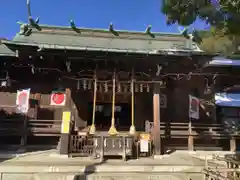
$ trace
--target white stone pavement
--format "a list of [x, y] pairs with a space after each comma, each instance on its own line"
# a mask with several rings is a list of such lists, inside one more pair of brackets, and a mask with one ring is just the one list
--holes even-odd
[[21, 180], [30, 178], [32, 180], [53, 178], [58, 176], [58, 179], [75, 179], [73, 180], [80, 179], [103, 179], [112, 180], [125, 178], [128, 173], [132, 180], [137, 179], [139, 180], [144, 179], [169, 179], [169, 177], [176, 180], [185, 179], [191, 176], [191, 180], [195, 180], [201, 179], [203, 175], [202, 173], [205, 163], [205, 159], [212, 159], [213, 154], [223, 156], [227, 154], [231, 154], [230, 152], [226, 152], [218, 151], [220, 152], [200, 151], [193, 152], [185, 151], [177, 151], [169, 155], [164, 155], [154, 159], [148, 158], [141, 158], [138, 160], [131, 160], [124, 162], [121, 160], [108, 160], [101, 162], [96, 159], [94, 160], [90, 158], [69, 158], [65, 156], [58, 155], [56, 150], [51, 150], [47, 151], [41, 151], [29, 153], [0, 153], [0, 159], [4, 158], [0, 164], [0, 173], [3, 178], [1, 180], [6, 180], [17, 179]]
[[[146, 158], [141, 158], [138, 160], [131, 160], [124, 162], [120, 160], [107, 160], [100, 163], [98, 159], [94, 160], [90, 158], [68, 158], [64, 156], [59, 155], [53, 150], [50, 151], [45, 151], [23, 154], [19, 154], [9, 160], [5, 160], [0, 163], [0, 172], [7, 171], [11, 171], [14, 169], [9, 167], [14, 167], [15, 170], [20, 169], [30, 172], [32, 170], [37, 166], [37, 171], [45, 172], [46, 168], [50, 168], [46, 171], [51, 171], [51, 168], [57, 167], [58, 172], [74, 170], [83, 171], [83, 172], [90, 167], [95, 166], [94, 168], [98, 171], [104, 170], [109, 171], [115, 171], [118, 165], [117, 171], [130, 171], [139, 172], [148, 170], [151, 171], [157, 171], [161, 169], [163, 171], [169, 170], [170, 171], [174, 171], [179, 169], [186, 170], [190, 167], [201, 167], [205, 164], [203, 160], [192, 157], [187, 153], [177, 152], [170, 155], [166, 155], [156, 159]], [[27, 169], [22, 167], [29, 167]]]
[[[168, 171], [191, 171], [194, 169], [199, 172], [204, 166], [205, 164], [205, 159], [211, 159], [213, 154], [217, 154], [223, 156], [226, 154], [230, 154], [230, 152], [207, 152], [205, 151], [199, 152], [177, 151], [169, 155], [164, 155], [154, 159], [148, 158], [141, 158], [137, 160], [131, 160], [124, 162], [120, 160], [108, 160], [101, 162], [97, 159], [94, 160], [90, 158], [70, 158], [63, 156], [57, 154], [56, 150], [50, 150], [48, 151], [40, 151], [31, 153], [13, 154], [12, 155], [8, 154], [1, 154], [0, 158], [1, 157], [5, 159], [10, 158], [7, 160], [5, 160], [0, 163], [0, 172], [20, 171], [33, 172], [39, 171], [40, 172], [52, 171], [63, 172], [85, 172], [94, 169], [95, 172], [108, 171], [120, 171], [125, 172], [129, 171], [134, 172], [151, 171], [149, 172]], [[118, 167], [116, 170], [116, 166]]]

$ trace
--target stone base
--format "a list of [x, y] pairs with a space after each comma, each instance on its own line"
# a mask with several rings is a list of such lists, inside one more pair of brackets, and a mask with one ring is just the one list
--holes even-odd
[[167, 154], [163, 155], [154, 155], [154, 159], [160, 159], [171, 156]]
[[54, 154], [50, 154], [51, 157], [63, 158], [67, 158], [66, 159], [70, 157], [68, 155]]
[[27, 163], [25, 162], [24, 166], [20, 165], [20, 163], [16, 164], [16, 163], [5, 165], [7, 166], [0, 166], [0, 172], [10, 173], [14, 174], [20, 172], [21, 174], [26, 173], [34, 173], [49, 173], [53, 172], [58, 173], [89, 173], [87, 174], [94, 173], [107, 173], [105, 172], [112, 173], [144, 173], [142, 172], [151, 173], [168, 173], [166, 172], [172, 173], [173, 171], [176, 173], [183, 173], [181, 172], [190, 173], [202, 173], [202, 171], [204, 167], [202, 166], [177, 165], [169, 165], [165, 164], [159, 165], [125, 165], [127, 164], [119, 165], [112, 165], [114, 164], [108, 165], [99, 165], [93, 166], [90, 162], [90, 165], [78, 165], [77, 163], [71, 164], [71, 165], [67, 163], [64, 165], [61, 163], [56, 163], [56, 162], [50, 166], [49, 167], [49, 163], [47, 164], [38, 164], [38, 165], [31, 163]]
[[44, 180], [57, 179], [78, 180], [118, 180], [129, 179], [133, 180], [160, 179], [166, 179], [177, 180], [184, 179], [201, 180], [204, 178], [204, 174], [200, 173], [195, 173], [194, 175], [186, 173], [182, 173], [178, 174], [174, 173], [174, 175], [171, 171], [171, 173], [144, 173], [140, 172], [142, 173], [93, 173], [89, 174], [79, 173], [75, 174], [71, 173], [72, 174], [66, 173], [48, 173], [34, 174], [36, 173], [30, 174], [23, 174], [19, 173], [13, 174], [5, 174], [2, 176], [3, 180]]
[[22, 148], [18, 149], [17, 153], [26, 153], [27, 152], [26, 148]]

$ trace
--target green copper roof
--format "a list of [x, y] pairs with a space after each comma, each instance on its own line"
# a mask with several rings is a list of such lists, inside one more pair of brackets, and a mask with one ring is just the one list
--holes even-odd
[[1, 43], [1, 39], [0, 41], [0, 56], [16, 56], [15, 52], [10, 49], [4, 44]]
[[[179, 55], [199, 54], [203, 55], [209, 55], [202, 52], [195, 43], [179, 34], [167, 33], [157, 33], [151, 32], [151, 35], [145, 32], [127, 31], [119, 30], [115, 30], [117, 34], [112, 32], [106, 29], [96, 29], [78, 28], [55, 26], [43, 25], [39, 25], [40, 28], [36, 29], [25, 24], [21, 24], [20, 31], [11, 41], [3, 40], [2, 42], [6, 45], [10, 47], [9, 45], [28, 46], [33, 46], [37, 47], [42, 50], [47, 49], [70, 50], [83, 51], [81, 50], [97, 51], [120, 52], [131, 53], [154, 54]], [[30, 33], [23, 33], [26, 28], [31, 30]]]
[[[185, 38], [179, 34], [159, 33], [151, 33], [155, 35], [152, 37], [148, 34], [144, 32], [140, 32], [126, 31], [114, 30], [118, 33], [115, 36], [111, 31], [104, 29], [94, 29], [78, 28], [76, 31], [70, 27], [63, 27], [43, 25], [38, 25], [42, 28], [40, 31], [34, 28], [30, 34], [26, 36], [19, 33], [13, 38], [12, 43], [23, 45], [29, 45], [38, 46], [42, 48], [57, 49], [84, 50], [94, 50], [111, 51], [145, 53], [155, 53], [159, 51], [199, 51], [199, 49], [189, 40]], [[21, 25], [23, 29], [24, 25]], [[21, 28], [21, 32], [24, 30]]]

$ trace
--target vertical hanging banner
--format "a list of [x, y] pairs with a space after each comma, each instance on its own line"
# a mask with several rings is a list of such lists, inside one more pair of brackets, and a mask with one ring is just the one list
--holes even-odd
[[24, 89], [22, 90], [18, 90], [17, 93], [16, 104], [17, 108], [16, 109], [16, 113], [22, 114], [26, 114], [28, 111], [29, 107], [29, 103], [30, 89]]
[[189, 118], [198, 119], [199, 119], [199, 103], [200, 103], [198, 98], [197, 98], [193, 96], [189, 95]]
[[61, 133], [66, 134], [68, 134], [70, 131], [70, 126], [71, 116], [71, 112], [68, 111], [64, 111], [62, 115], [62, 122], [61, 129]]
[[52, 92], [51, 96], [51, 100], [50, 105], [59, 106], [64, 106], [66, 101], [66, 96], [65, 92]]

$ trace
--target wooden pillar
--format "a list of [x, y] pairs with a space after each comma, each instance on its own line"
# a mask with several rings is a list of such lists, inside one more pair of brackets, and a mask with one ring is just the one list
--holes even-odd
[[27, 143], [28, 129], [28, 120], [27, 115], [28, 114], [24, 115], [23, 124], [22, 134], [21, 138], [20, 151], [25, 151]]
[[[21, 138], [20, 147], [19, 151], [20, 149], [20, 151], [24, 151], [26, 150], [28, 135], [29, 137], [28, 126], [28, 113], [26, 113], [25, 115], [24, 113], [23, 126]], [[37, 97], [41, 97], [36, 95], [38, 94], [32, 95], [34, 94], [30, 94], [30, 99], [37, 100]], [[30, 102], [29, 106], [32, 107], [30, 106], [34, 105], [34, 109], [38, 106], [37, 104], [31, 104], [36, 102], [35, 101], [30, 101]], [[36, 113], [36, 109], [34, 113], [34, 115], [35, 113], [34, 118], [37, 118], [36, 115], [37, 117]]]
[[61, 131], [60, 148], [60, 154], [63, 155], [68, 155], [69, 151], [69, 146], [71, 131], [71, 116], [72, 118], [71, 111], [71, 106], [70, 108], [71, 102], [71, 91], [70, 89], [66, 89], [66, 102], [65, 107], [66, 107], [62, 114], [62, 120]]
[[38, 117], [39, 108], [40, 108], [41, 94], [40, 93], [36, 93], [35, 96], [35, 102], [34, 106], [35, 110], [35, 119], [39, 118]]
[[236, 141], [235, 137], [231, 136], [230, 143], [230, 151], [232, 152], [236, 152]]
[[153, 130], [154, 142], [155, 153], [156, 155], [160, 155], [161, 153], [161, 145], [160, 128], [160, 83], [156, 83], [154, 84], [153, 93], [153, 118], [154, 126]]
[[171, 122], [175, 120], [176, 111], [174, 95], [175, 91], [174, 93], [175, 87], [174, 80], [170, 78], [168, 78], [166, 82], [166, 86], [167, 90], [166, 92], [167, 98], [166, 97], [167, 109], [167, 119], [165, 119], [165, 128], [164, 132], [165, 136], [164, 140], [161, 145], [165, 152], [165, 146], [168, 146], [168, 144], [171, 144]]
[[194, 146], [192, 132], [192, 126], [191, 119], [189, 120], [188, 131], [188, 149], [189, 151], [193, 151], [194, 150]]

